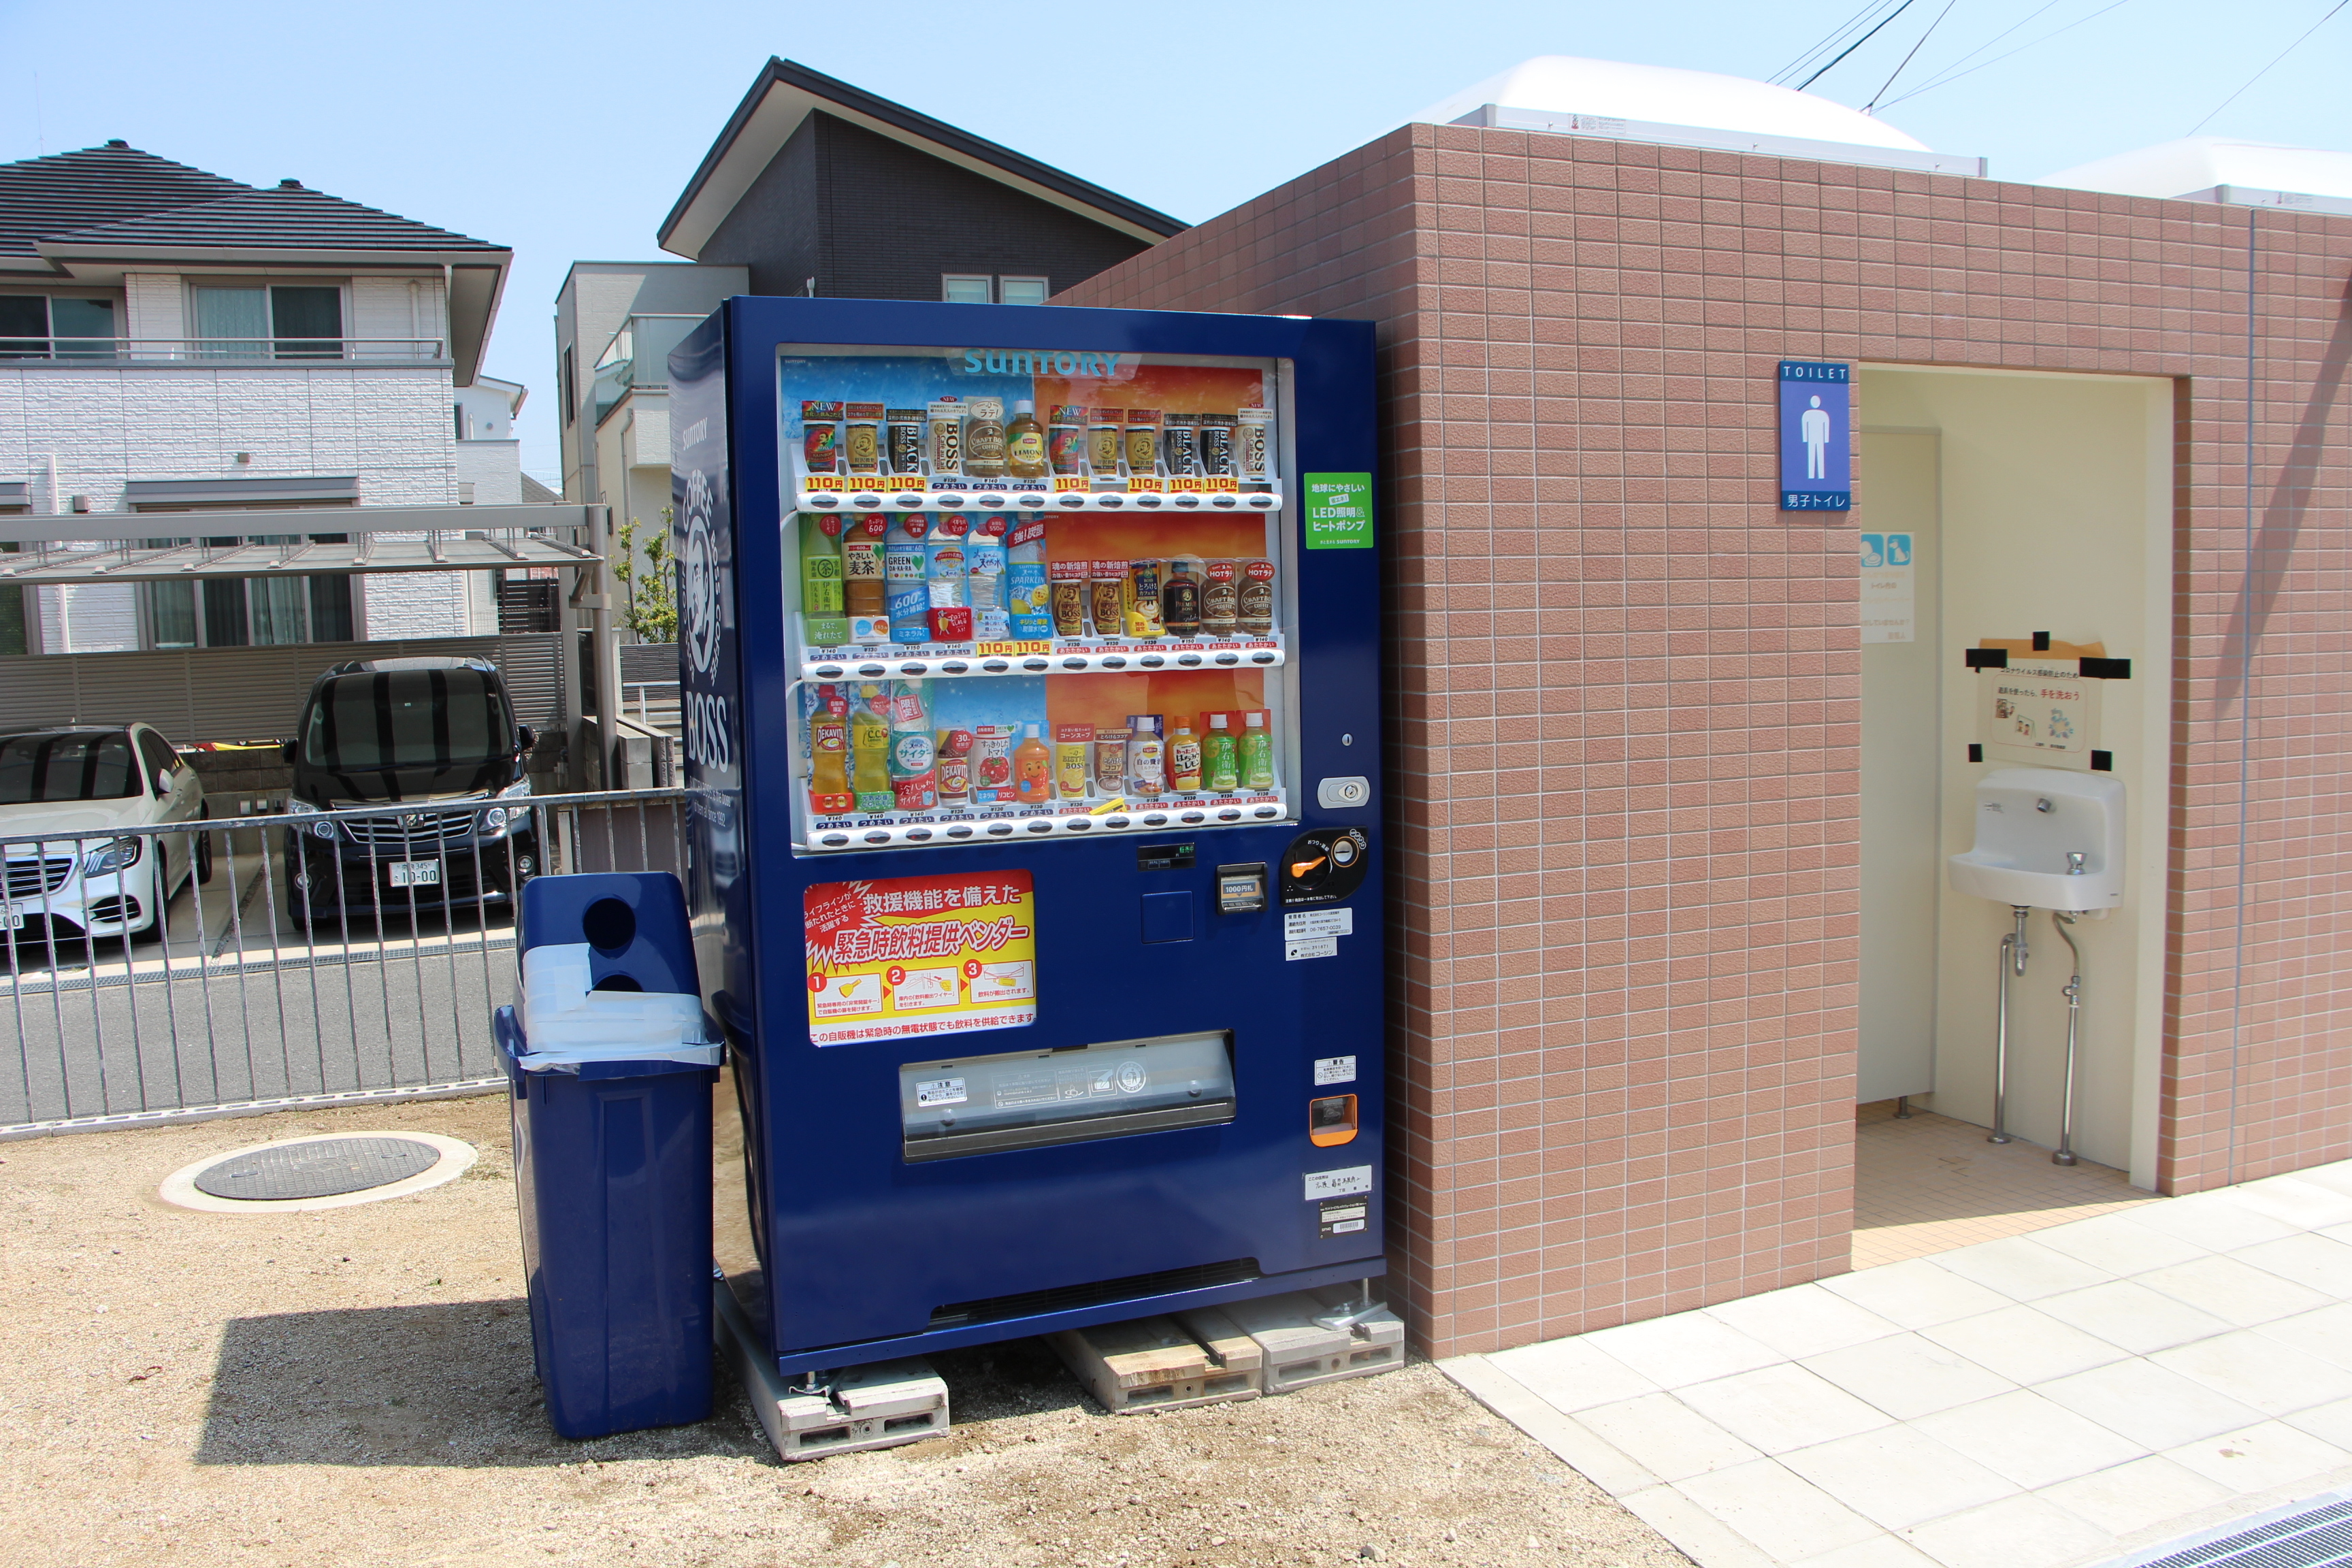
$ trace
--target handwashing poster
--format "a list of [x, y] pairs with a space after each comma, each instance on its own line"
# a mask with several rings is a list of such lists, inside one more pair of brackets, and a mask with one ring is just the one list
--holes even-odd
[[[2087, 769], [2097, 740], [2101, 682], [2079, 675], [2079, 658], [2101, 656], [2097, 644], [2080, 650], [2068, 647], [2065, 654], [2021, 652], [2011, 644], [2008, 668], [1977, 670], [1979, 734], [1990, 760]], [[1987, 638], [1982, 647], [2005, 646], [2008, 639]]]
[[812, 885], [804, 894], [804, 927], [811, 1041], [821, 1046], [1020, 1026], [1035, 1021], [1037, 1000], [1034, 947], [1035, 907], [1030, 872], [1002, 870], [982, 874], [917, 877]]

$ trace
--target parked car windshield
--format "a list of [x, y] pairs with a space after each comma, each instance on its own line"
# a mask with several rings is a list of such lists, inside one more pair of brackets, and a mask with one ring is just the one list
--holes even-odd
[[514, 730], [501, 692], [483, 671], [458, 668], [361, 672], [334, 678], [320, 690], [309, 713], [303, 743], [309, 763], [343, 773], [441, 768], [484, 763], [514, 750]]
[[134, 753], [127, 735], [120, 731], [0, 736], [0, 805], [127, 798], [142, 793]]

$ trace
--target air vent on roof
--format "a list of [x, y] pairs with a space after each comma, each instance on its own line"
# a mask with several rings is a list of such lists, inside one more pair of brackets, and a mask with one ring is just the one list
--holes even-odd
[[117, 139], [110, 139], [104, 143], [108, 149], [128, 150], [129, 144], [126, 140]]
[[292, 178], [283, 178], [278, 183], [278, 188], [299, 190], [303, 188], [299, 181]]

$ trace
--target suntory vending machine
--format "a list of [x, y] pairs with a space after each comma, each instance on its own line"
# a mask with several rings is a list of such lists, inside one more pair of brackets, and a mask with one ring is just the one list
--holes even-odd
[[717, 1255], [725, 1281], [787, 1375], [1366, 1279], [1382, 1272], [1383, 947], [1372, 327], [1360, 321], [1073, 309], [739, 297], [693, 331], [671, 357], [671, 429], [692, 914], [709, 1011], [726, 1031]]

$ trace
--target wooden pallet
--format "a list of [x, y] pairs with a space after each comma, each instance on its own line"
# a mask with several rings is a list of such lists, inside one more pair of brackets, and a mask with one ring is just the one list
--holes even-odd
[[1226, 1342], [1244, 1364], [1231, 1364], [1169, 1318], [1158, 1317], [1054, 1333], [1045, 1337], [1060, 1357], [1104, 1407], [1115, 1415], [1255, 1398], [1260, 1392], [1258, 1361], [1231, 1341], [1249, 1342], [1228, 1326]]

